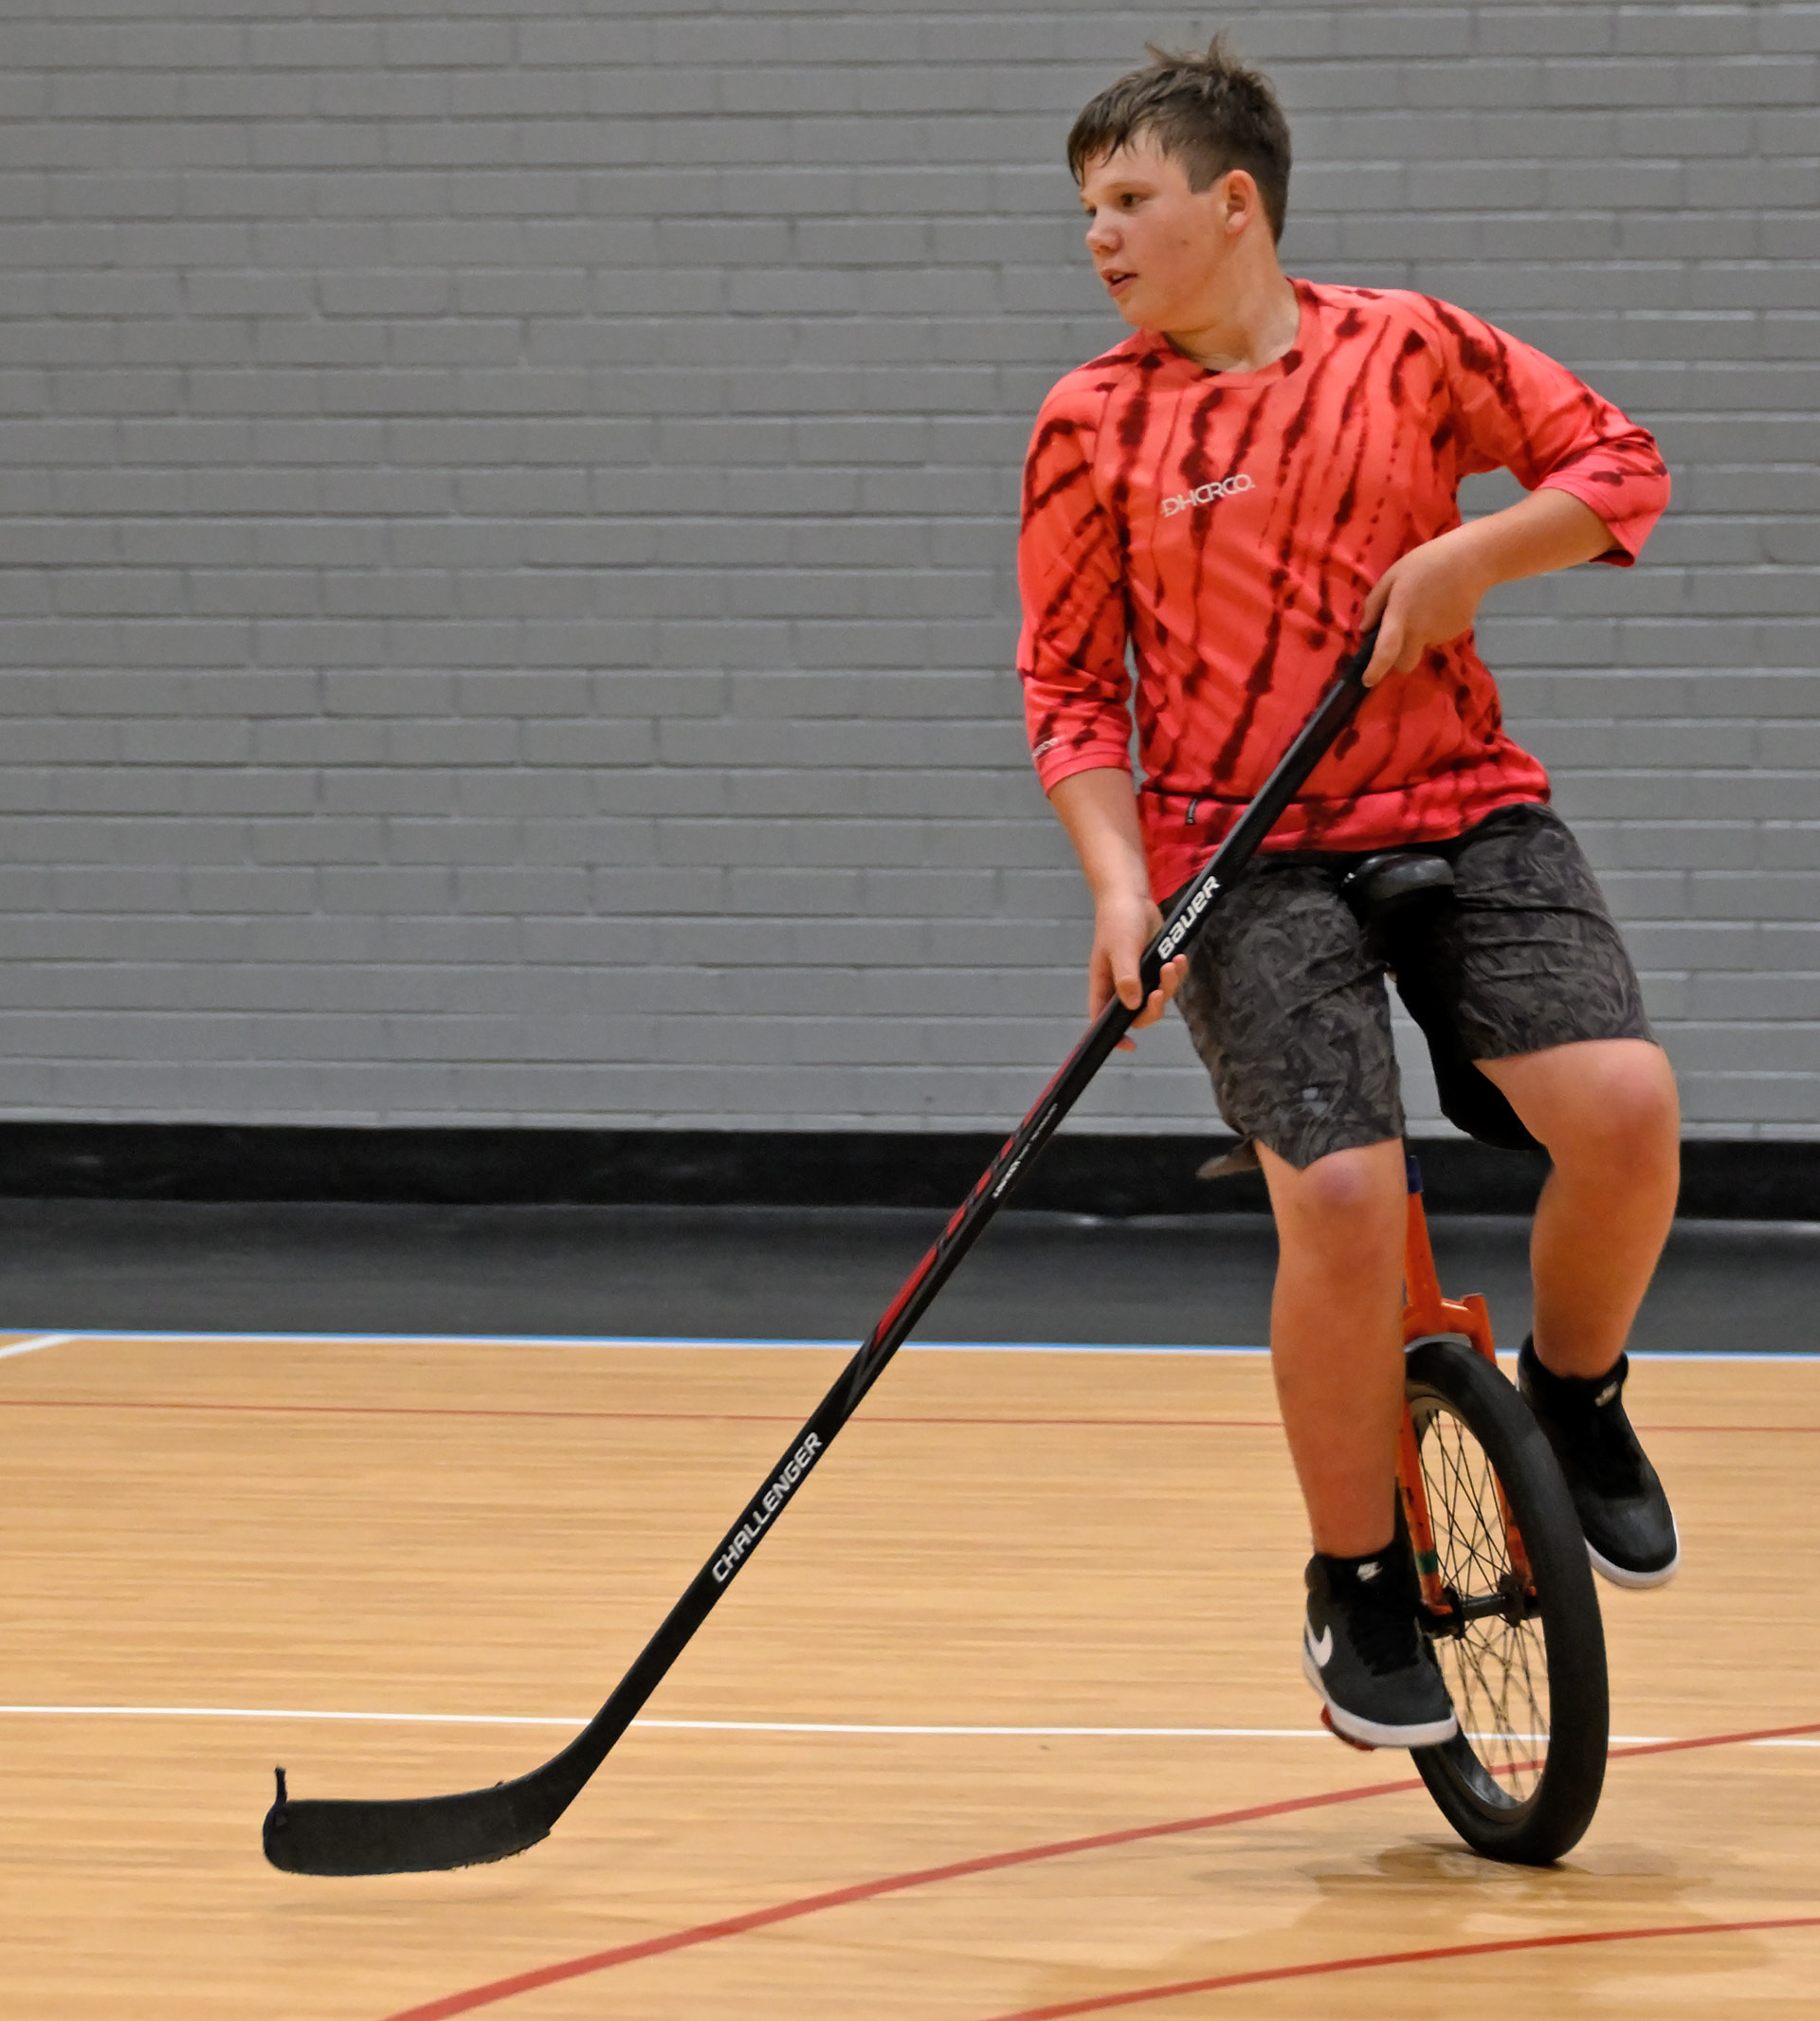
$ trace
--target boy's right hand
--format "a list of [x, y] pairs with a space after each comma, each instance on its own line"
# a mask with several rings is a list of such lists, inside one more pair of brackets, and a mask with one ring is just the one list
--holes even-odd
[[[1135, 1029], [1155, 1024], [1187, 974], [1187, 959], [1179, 956], [1164, 966], [1160, 985], [1140, 1007], [1139, 963], [1144, 950], [1163, 922], [1151, 895], [1135, 790], [1130, 772], [1119, 767], [1093, 767], [1069, 775], [1049, 789], [1049, 800], [1067, 830], [1095, 899], [1095, 932], [1088, 968], [1088, 1015], [1096, 1021], [1115, 994], [1129, 1008], [1138, 1010]], [[1132, 1041], [1123, 1039], [1119, 1049], [1133, 1050]]]
[[[1115, 994], [1127, 1007], [1139, 1010], [1132, 1029], [1143, 1029], [1156, 1023], [1187, 974], [1187, 956], [1177, 956], [1164, 965], [1159, 987], [1140, 1005], [1139, 963], [1145, 948], [1162, 925], [1162, 915], [1147, 891], [1104, 895], [1096, 902], [1094, 940], [1088, 965], [1088, 1009], [1090, 1020], [1096, 1020]], [[1129, 1036], [1119, 1041], [1119, 1050], [1135, 1050], [1135, 1042]]]

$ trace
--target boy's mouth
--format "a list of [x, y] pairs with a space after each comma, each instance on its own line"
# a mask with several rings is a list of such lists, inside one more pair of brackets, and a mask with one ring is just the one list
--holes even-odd
[[1136, 278], [1135, 274], [1128, 270], [1119, 269], [1109, 269], [1103, 271], [1101, 277], [1105, 287], [1116, 296], [1123, 289], [1130, 285]]

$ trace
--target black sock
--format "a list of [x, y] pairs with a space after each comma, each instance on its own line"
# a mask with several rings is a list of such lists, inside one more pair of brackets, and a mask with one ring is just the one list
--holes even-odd
[[1404, 1566], [1399, 1560], [1406, 1557], [1394, 1540], [1374, 1552], [1350, 1557], [1316, 1553], [1326, 1572], [1330, 1591], [1338, 1594], [1347, 1594], [1368, 1589], [1381, 1593], [1394, 1592], [1404, 1583]]
[[1562, 1376], [1548, 1369], [1537, 1353], [1532, 1335], [1526, 1337], [1520, 1353], [1520, 1369], [1526, 1379], [1546, 1400], [1565, 1404], [1602, 1404], [1611, 1400], [1605, 1393], [1614, 1384], [1621, 1387], [1628, 1373], [1628, 1356], [1622, 1354], [1609, 1371], [1595, 1377]]

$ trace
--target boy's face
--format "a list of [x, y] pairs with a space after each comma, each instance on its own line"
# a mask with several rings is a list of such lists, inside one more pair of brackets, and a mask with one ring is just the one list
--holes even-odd
[[1081, 202], [1090, 221], [1085, 242], [1100, 278], [1126, 321], [1134, 327], [1165, 333], [1197, 328], [1219, 317], [1232, 246], [1250, 223], [1268, 230], [1251, 176], [1238, 170], [1218, 177], [1204, 191], [1193, 191], [1182, 164], [1163, 153], [1149, 136], [1139, 132], [1126, 146], [1088, 162], [1081, 182]]

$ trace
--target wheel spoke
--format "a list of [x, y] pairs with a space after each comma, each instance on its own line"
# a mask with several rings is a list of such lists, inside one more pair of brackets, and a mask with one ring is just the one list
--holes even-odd
[[[1549, 1726], [1545, 1630], [1540, 1620], [1484, 1613], [1469, 1621], [1460, 1636], [1439, 1636], [1434, 1643], [1466, 1741], [1514, 1806], [1535, 1794], [1546, 1758]], [[1519, 1591], [1509, 1554], [1502, 1500], [1489, 1459], [1466, 1427], [1438, 1400], [1425, 1399], [1416, 1422], [1423, 1470], [1442, 1580], [1465, 1601], [1488, 1601]]]

